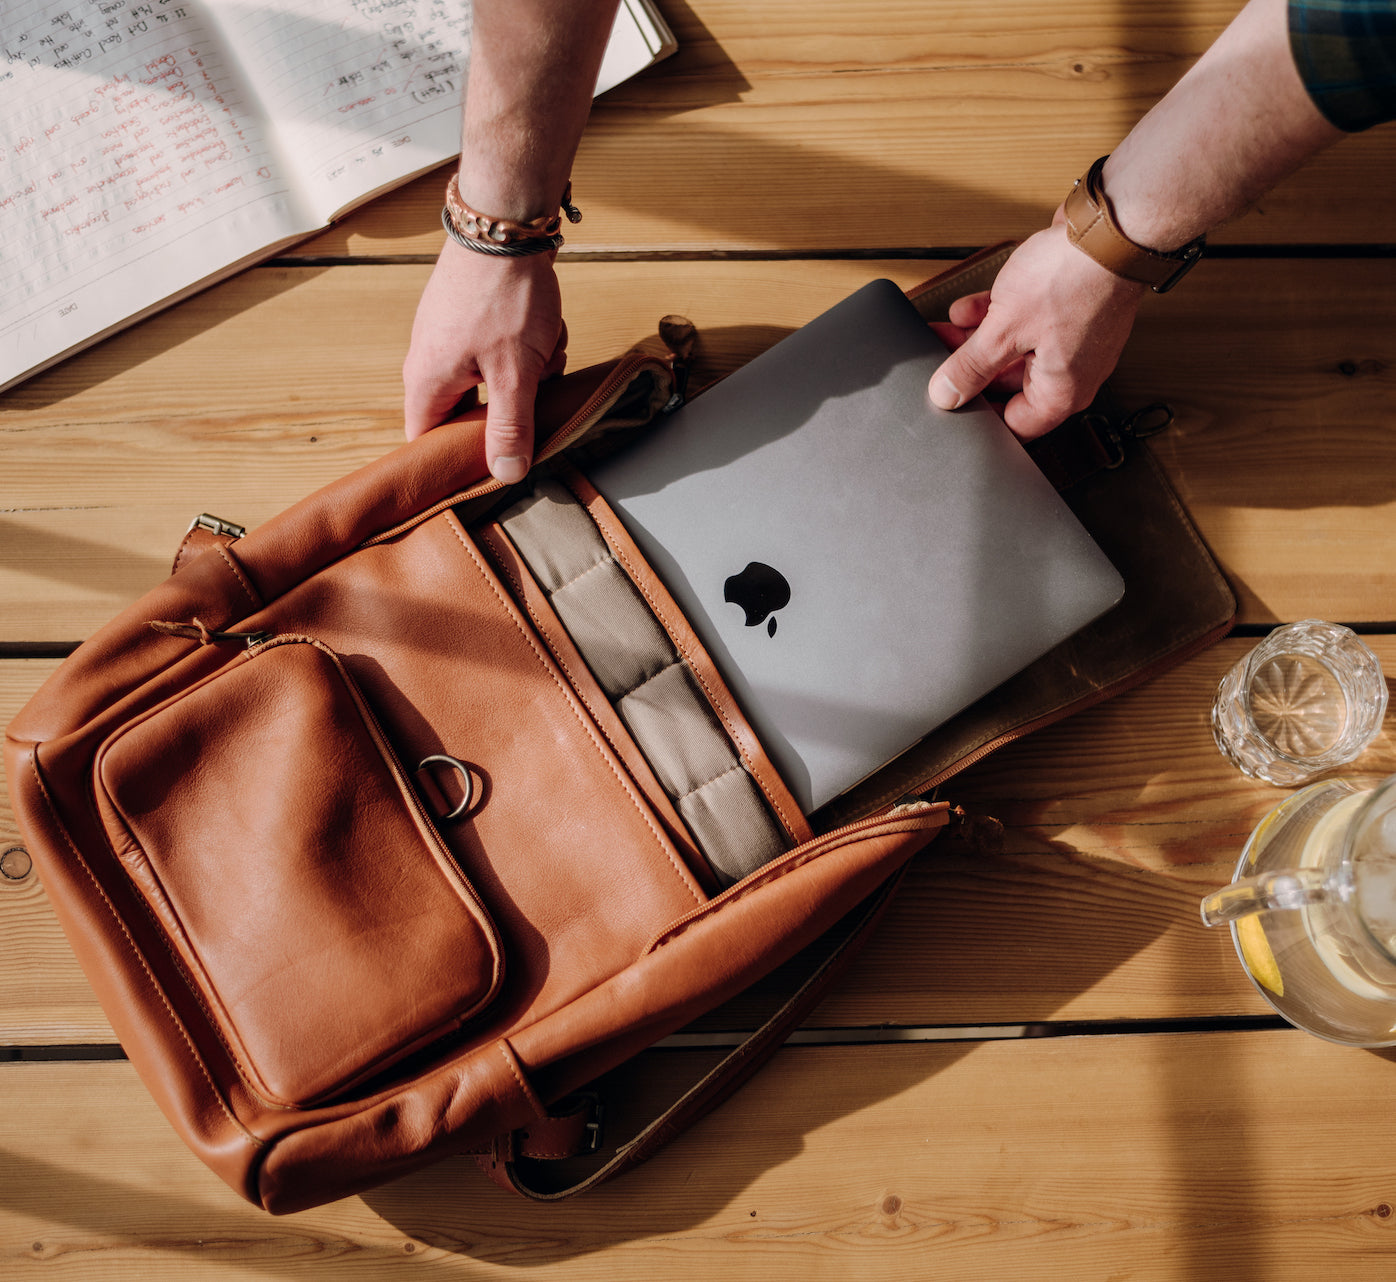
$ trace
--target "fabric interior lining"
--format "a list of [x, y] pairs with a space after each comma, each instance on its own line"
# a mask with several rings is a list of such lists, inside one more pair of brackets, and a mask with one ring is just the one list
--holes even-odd
[[499, 522], [548, 597], [558, 617], [692, 833], [722, 885], [734, 883], [790, 848], [785, 834], [707, 700], [691, 670], [622, 567], [582, 504], [558, 480], [542, 479], [533, 493], [504, 512]]

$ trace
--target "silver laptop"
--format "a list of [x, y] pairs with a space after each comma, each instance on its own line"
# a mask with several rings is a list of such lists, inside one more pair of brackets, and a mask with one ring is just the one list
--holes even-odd
[[1124, 592], [1123, 580], [998, 417], [983, 403], [949, 414], [930, 404], [926, 384], [947, 350], [892, 282], [875, 280], [682, 408], [633, 446], [593, 468], [591, 477], [683, 610], [799, 803], [808, 811], [837, 796], [1115, 604]]

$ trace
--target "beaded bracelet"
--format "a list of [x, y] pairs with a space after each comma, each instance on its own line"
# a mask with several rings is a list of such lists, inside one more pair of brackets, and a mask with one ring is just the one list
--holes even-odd
[[482, 253], [507, 256], [520, 256], [546, 252], [560, 247], [565, 241], [559, 231], [563, 214], [573, 223], [581, 221], [581, 211], [571, 203], [571, 182], [566, 185], [558, 211], [526, 222], [483, 215], [466, 204], [459, 194], [458, 175], [453, 175], [446, 189], [442, 218], [443, 226], [453, 240], [465, 247]]

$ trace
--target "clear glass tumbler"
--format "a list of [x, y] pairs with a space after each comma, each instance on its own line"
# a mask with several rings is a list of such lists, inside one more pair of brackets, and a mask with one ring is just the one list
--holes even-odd
[[1222, 679], [1212, 709], [1212, 730], [1218, 747], [1243, 773], [1280, 786], [1296, 786], [1356, 759], [1379, 732], [1388, 702], [1388, 691], [1377, 656], [1348, 628], [1312, 618], [1276, 628]]

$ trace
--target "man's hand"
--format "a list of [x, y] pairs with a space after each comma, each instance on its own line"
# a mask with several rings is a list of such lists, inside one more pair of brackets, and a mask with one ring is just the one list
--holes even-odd
[[1009, 427], [1022, 439], [1040, 436], [1089, 403], [1114, 367], [1128, 337], [1145, 286], [1115, 276], [1067, 241], [1064, 213], [1059, 209], [1051, 227], [1030, 237], [1008, 259], [989, 292], [959, 298], [950, 309], [950, 322], [968, 335], [932, 378], [930, 396], [940, 408], [957, 409], [998, 379], [1019, 388], [1002, 411]]
[[486, 460], [492, 475], [509, 484], [522, 479], [532, 462], [534, 401], [539, 381], [561, 372], [565, 363], [566, 331], [552, 252], [519, 257], [497, 257], [480, 254], [447, 240], [419, 303], [404, 368], [406, 436], [415, 439], [447, 419], [463, 397], [484, 382], [487, 388]]

